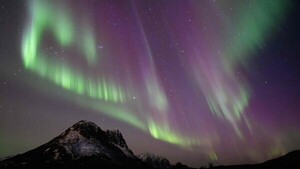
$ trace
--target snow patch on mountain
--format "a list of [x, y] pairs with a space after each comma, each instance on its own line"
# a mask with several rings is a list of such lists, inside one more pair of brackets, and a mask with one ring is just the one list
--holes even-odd
[[65, 133], [61, 134], [65, 136], [63, 137], [58, 140], [60, 144], [66, 144], [75, 143], [79, 141], [84, 139], [84, 137], [78, 132], [80, 131], [72, 130], [72, 128], [69, 129], [71, 130], [67, 133]]

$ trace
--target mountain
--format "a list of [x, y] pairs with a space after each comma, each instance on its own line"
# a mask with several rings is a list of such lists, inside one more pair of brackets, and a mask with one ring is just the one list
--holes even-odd
[[[150, 153], [145, 153], [135, 156], [126, 143], [120, 131], [118, 130], [103, 130], [93, 122], [83, 121], [79, 121], [64, 132], [50, 141], [34, 149], [22, 154], [0, 160], [0, 168], [41, 168], [45, 169], [76, 168], [95, 169], [93, 168], [122, 169], [193, 169], [179, 162], [172, 166], [167, 159]], [[267, 161], [263, 163], [252, 165], [217, 166], [211, 166], [208, 168], [221, 169], [300, 169], [300, 149], [287, 154], [281, 157]]]
[[81, 166], [85, 168], [93, 168], [96, 166], [105, 166], [109, 168], [150, 168], [134, 155], [132, 151], [128, 147], [120, 131], [116, 130], [108, 130], [104, 131], [93, 122], [83, 121], [78, 122], [57, 137], [45, 144], [37, 148], [27, 152], [5, 160], [0, 163], [0, 168], [3, 167], [20, 166], [28, 168], [42, 166], [42, 168], [72, 168]]
[[169, 160], [166, 159], [166, 158], [152, 154], [153, 153], [141, 153], [143, 154], [138, 154], [140, 155], [136, 156], [144, 162], [152, 166], [157, 169], [169, 169], [171, 168], [171, 164], [170, 164]]

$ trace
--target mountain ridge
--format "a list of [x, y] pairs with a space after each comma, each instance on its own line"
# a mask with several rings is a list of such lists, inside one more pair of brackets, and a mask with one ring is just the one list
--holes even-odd
[[164, 157], [156, 155], [152, 153], [142, 153], [136, 156], [144, 162], [154, 167], [154, 168], [161, 169], [169, 169], [171, 168], [171, 164], [170, 164], [169, 160]]
[[[102, 130], [99, 126], [92, 122], [81, 120], [70, 127], [62, 133], [48, 142], [34, 149], [18, 155], [3, 159], [0, 162], [0, 168], [44, 168], [48, 169], [53, 168], [99, 168], [99, 167], [115, 169], [193, 169], [185, 165], [184, 165], [179, 162], [172, 166], [168, 160], [169, 159], [150, 153], [143, 153], [136, 156], [128, 146], [122, 134], [119, 130]], [[258, 164], [246, 165], [218, 166], [209, 166], [209, 168], [222, 169], [270, 169], [300, 169], [300, 150], [295, 150], [283, 156], [263, 162]]]

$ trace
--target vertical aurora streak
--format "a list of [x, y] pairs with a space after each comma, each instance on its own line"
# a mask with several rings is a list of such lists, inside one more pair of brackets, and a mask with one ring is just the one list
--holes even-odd
[[[200, 33], [199, 35], [201, 41], [206, 38], [208, 43], [199, 46], [201, 50], [195, 49], [195, 50], [190, 59], [195, 78], [201, 90], [205, 96], [208, 104], [212, 113], [217, 117], [225, 120], [232, 124], [233, 128], [241, 138], [242, 134], [239, 128], [239, 122], [241, 122], [242, 118], [247, 121], [245, 112], [249, 104], [250, 96], [251, 94], [249, 85], [241, 72], [243, 67], [247, 67], [247, 64], [251, 57], [266, 40], [271, 33], [273, 27], [279, 24], [282, 16], [285, 12], [287, 3], [282, 1], [264, 0], [266, 1], [256, 1], [243, 4], [243, 6], [251, 5], [251, 11], [241, 9], [241, 10], [231, 12], [226, 12], [219, 14], [227, 21], [225, 25], [224, 22], [217, 23], [220, 29], [210, 30], [208, 37]], [[217, 1], [216, 6], [221, 8], [223, 1]], [[221, 35], [225, 37], [225, 40], [220, 40], [219, 37], [214, 35]], [[211, 48], [210, 46], [217, 47], [217, 51]]]

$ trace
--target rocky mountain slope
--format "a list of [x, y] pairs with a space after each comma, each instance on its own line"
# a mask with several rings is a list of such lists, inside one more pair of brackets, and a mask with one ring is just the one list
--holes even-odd
[[5, 160], [0, 163], [0, 166], [21, 166], [25, 167], [30, 166], [47, 166], [52, 168], [52, 166], [67, 167], [74, 167], [83, 166], [87, 167], [91, 166], [93, 167], [99, 165], [110, 166], [116, 168], [134, 168], [142, 166], [149, 168], [149, 167], [139, 160], [128, 147], [121, 133], [117, 130], [111, 130], [103, 131], [102, 129], [92, 122], [84, 121], [80, 121], [75, 124], [57, 137], [45, 144], [35, 149]]

